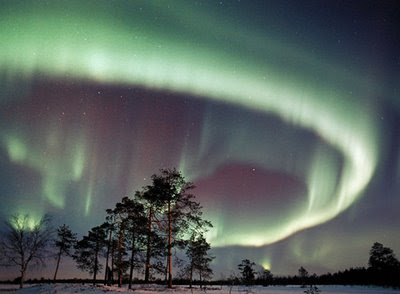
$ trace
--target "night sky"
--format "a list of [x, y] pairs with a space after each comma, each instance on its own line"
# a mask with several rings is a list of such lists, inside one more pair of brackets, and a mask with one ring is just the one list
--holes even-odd
[[[33, 223], [46, 213], [52, 214], [54, 226], [65, 223], [81, 235], [104, 220], [105, 211], [122, 198], [151, 183], [150, 177], [160, 169], [176, 167], [197, 186], [194, 193], [214, 227], [208, 234], [216, 258], [213, 264], [217, 279], [222, 271], [227, 277], [243, 258], [248, 258], [278, 274], [295, 274], [300, 266], [306, 267], [311, 274], [367, 265], [369, 248], [377, 240], [400, 254], [400, 35], [400, 7], [395, 1], [183, 1], [0, 1], [0, 217], [4, 222], [11, 214], [29, 213]], [[72, 266], [60, 272], [60, 277], [79, 276]], [[9, 272], [0, 268], [0, 277], [8, 277]]]

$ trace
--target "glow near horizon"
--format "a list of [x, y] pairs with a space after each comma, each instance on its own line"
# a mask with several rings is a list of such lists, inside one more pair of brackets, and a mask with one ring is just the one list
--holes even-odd
[[[0, 66], [5, 69], [9, 80], [19, 76], [29, 78], [38, 73], [60, 78], [64, 77], [109, 83], [139, 86], [201, 96], [211, 100], [219, 101], [278, 116], [284, 121], [301, 128], [312, 130], [328, 144], [339, 150], [344, 160], [341, 176], [336, 187], [326, 174], [337, 172], [332, 159], [322, 150], [316, 153], [311, 169], [305, 180], [308, 188], [308, 204], [305, 210], [299, 212], [289, 221], [278, 227], [267, 228], [263, 231], [236, 234], [224, 239], [217, 234], [210, 234], [213, 246], [242, 245], [259, 246], [279, 241], [298, 231], [320, 224], [332, 219], [351, 205], [366, 187], [374, 173], [378, 158], [376, 126], [369, 114], [368, 106], [359, 104], [345, 91], [336, 90], [334, 82], [331, 87], [317, 85], [300, 77], [289, 76], [282, 70], [264, 63], [249, 62], [206, 46], [195, 48], [176, 39], [163, 36], [152, 29], [130, 31], [120, 23], [114, 23], [107, 17], [97, 22], [78, 13], [69, 17], [75, 21], [67, 23], [59, 22], [57, 14], [47, 10], [36, 14], [24, 13], [0, 16]], [[25, 164], [40, 171], [44, 178], [43, 192], [53, 206], [60, 208], [64, 206], [64, 192], [67, 181], [80, 179], [87, 156], [81, 134], [70, 146], [72, 161], [67, 163], [63, 179], [56, 176], [55, 169], [62, 165], [58, 162], [51, 162], [45, 167], [34, 160], [41, 155], [32, 156], [32, 152], [20, 136], [3, 135], [1, 139], [7, 150], [12, 161]], [[85, 213], [90, 210], [94, 179], [91, 179], [86, 198]], [[363, 110], [356, 118], [351, 110], [361, 106]], [[331, 76], [336, 74], [336, 69], [324, 68]], [[206, 174], [188, 175], [192, 181]], [[207, 173], [214, 172], [219, 165], [210, 167]], [[216, 220], [216, 228], [223, 225]], [[181, 162], [183, 168], [187, 163]]]

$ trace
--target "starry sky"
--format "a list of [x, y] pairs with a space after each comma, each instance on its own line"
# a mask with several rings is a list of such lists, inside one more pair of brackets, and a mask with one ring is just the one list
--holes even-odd
[[[295, 274], [302, 264], [313, 274], [367, 265], [369, 247], [377, 240], [400, 254], [400, 197], [400, 67], [399, 6], [393, 1], [92, 1], [1, 1], [0, 5], [0, 218], [5, 221], [11, 214], [29, 213], [33, 223], [46, 213], [51, 213], [55, 225], [66, 223], [80, 235], [104, 220], [105, 208], [110, 208], [124, 196], [133, 196], [135, 191], [150, 183], [150, 176], [162, 168], [176, 167], [197, 186], [194, 193], [214, 227], [208, 234], [216, 259], [213, 264], [217, 279], [222, 273], [227, 276], [246, 257], [277, 274]], [[70, 267], [59, 274], [64, 277], [78, 276]]]

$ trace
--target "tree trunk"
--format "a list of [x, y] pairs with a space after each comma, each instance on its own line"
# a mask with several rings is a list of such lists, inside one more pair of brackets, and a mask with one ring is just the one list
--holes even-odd
[[171, 207], [171, 203], [172, 202], [168, 201], [168, 288], [172, 288], [172, 222]]
[[20, 279], [20, 283], [19, 287], [20, 289], [23, 288], [23, 284], [25, 279], [26, 268], [23, 264], [21, 267], [20, 273], [21, 273]]
[[145, 272], [145, 278], [144, 282], [147, 283], [149, 282], [150, 273], [150, 269], [151, 249], [151, 236], [152, 232], [151, 228], [152, 220], [152, 209], [150, 206], [149, 211], [148, 221], [147, 236], [147, 244], [146, 253]]
[[98, 270], [98, 252], [99, 250], [96, 244], [95, 257], [95, 261], [93, 275], [93, 286], [95, 286], [96, 282], [96, 278]]
[[93, 276], [93, 286], [95, 286], [96, 282], [96, 277], [97, 279], [96, 274], [97, 276], [97, 271], [94, 271]]
[[130, 262], [130, 269], [129, 280], [129, 284], [128, 288], [131, 289], [132, 287], [133, 270], [134, 266], [134, 262], [135, 246], [135, 235], [133, 230], [132, 233], [132, 246]]
[[118, 287], [122, 287], [122, 267], [121, 269], [122, 263], [122, 252], [123, 234], [123, 228], [120, 228], [119, 236], [118, 241], [118, 278]]
[[168, 270], [169, 260], [168, 256], [166, 256], [166, 260], [165, 273], [165, 277], [164, 282], [165, 280], [166, 285], [168, 285]]
[[193, 262], [191, 262], [190, 271], [190, 287], [188, 288], [192, 288], [193, 273]]
[[114, 242], [112, 242], [111, 249], [111, 268], [110, 272], [111, 276], [111, 283], [113, 286], [114, 282], [114, 255], [115, 253]]
[[107, 249], [106, 258], [105, 276], [104, 281], [104, 285], [106, 285], [108, 281], [109, 277], [109, 271], [108, 267], [109, 257], [111, 242], [112, 235], [112, 231], [110, 228], [109, 233], [109, 237]]
[[21, 259], [20, 278], [20, 286], [18, 287], [23, 288], [23, 286], [25, 275], [26, 268], [25, 257], [24, 251], [23, 250], [21, 256], [20, 260]]
[[57, 281], [56, 280], [57, 275], [59, 267], [61, 257], [62, 253], [62, 249], [61, 246], [58, 254], [58, 255], [56, 267], [53, 279], [53, 282]]

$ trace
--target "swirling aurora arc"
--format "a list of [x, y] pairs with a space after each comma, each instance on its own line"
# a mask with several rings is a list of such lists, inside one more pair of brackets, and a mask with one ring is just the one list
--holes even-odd
[[[323, 58], [300, 47], [292, 46], [272, 32], [235, 27], [233, 19], [207, 12], [206, 7], [199, 7], [183, 2], [163, 3], [155, 1], [130, 3], [120, 2], [114, 6], [104, 1], [98, 5], [88, 1], [81, 10], [79, 2], [50, 4], [43, 2], [22, 3], [4, 2], [0, 11], [0, 60], [2, 89], [0, 102], [2, 106], [1, 146], [10, 166], [22, 166], [39, 176], [29, 209], [21, 201], [9, 205], [11, 212], [30, 212], [32, 217], [38, 218], [49, 209], [53, 212], [68, 210], [82, 217], [93, 219], [97, 200], [109, 181], [115, 186], [124, 185], [123, 192], [131, 195], [145, 183], [146, 179], [166, 162], [177, 166], [190, 181], [201, 183], [233, 164], [251, 167], [251, 171], [269, 171], [281, 173], [298, 180], [305, 188], [305, 194], [298, 206], [272, 225], [248, 223], [239, 225], [237, 230], [232, 229], [237, 223], [224, 223], [224, 211], [206, 213], [215, 224], [208, 237], [213, 246], [266, 246], [285, 239], [296, 233], [332, 220], [360, 199], [374, 176], [380, 156], [380, 120], [376, 113], [377, 101], [365, 98], [385, 91], [371, 76], [361, 73], [362, 67], [349, 67], [333, 57]], [[203, 107], [195, 130], [183, 127], [198, 144], [182, 138], [176, 158], [167, 159], [151, 159], [151, 165], [137, 173], [141, 166], [134, 157], [146, 156], [139, 151], [127, 158], [126, 150], [135, 146], [134, 140], [142, 141], [141, 137], [130, 138], [118, 137], [119, 152], [110, 161], [108, 179], [99, 182], [97, 169], [103, 160], [95, 135], [90, 133], [105, 126], [92, 126], [97, 119], [88, 115], [103, 105], [112, 106], [112, 91], [139, 88], [145, 95], [164, 95], [162, 105], [167, 105], [171, 95], [175, 96], [170, 105], [181, 105], [180, 98]], [[281, 148], [265, 145], [271, 126], [250, 130], [253, 126], [247, 121], [229, 123], [229, 119], [221, 119], [226, 108], [247, 118], [253, 114], [275, 122], [283, 130], [295, 130], [297, 135], [291, 138], [284, 134], [275, 136], [295, 146]], [[53, 89], [52, 83], [64, 83], [61, 89], [89, 83], [85, 91], [90, 91], [98, 85], [99, 91], [85, 100], [90, 106], [87, 112], [67, 105], [76, 101], [67, 94], [49, 90], [49, 97], [38, 97], [40, 87]], [[52, 110], [43, 118], [27, 120], [23, 116], [36, 102], [42, 108], [52, 104]], [[117, 170], [125, 160], [132, 163], [131, 170], [122, 183]], [[303, 150], [307, 144], [293, 140], [303, 132], [314, 139], [311, 150]], [[82, 208], [75, 212], [67, 204], [72, 187]], [[81, 118], [59, 118], [75, 110], [85, 115], [85, 124]], [[114, 132], [121, 132], [120, 125], [104, 120]], [[217, 152], [212, 149], [222, 132], [224, 137]], [[14, 118], [4, 113], [10, 109], [14, 111]], [[113, 195], [113, 199], [117, 200], [124, 195]], [[150, 102], [143, 101], [138, 108]], [[150, 128], [138, 133], [146, 134]], [[199, 200], [209, 196], [201, 194]], [[295, 152], [291, 158], [288, 150]], [[258, 198], [268, 197], [268, 192]]]

